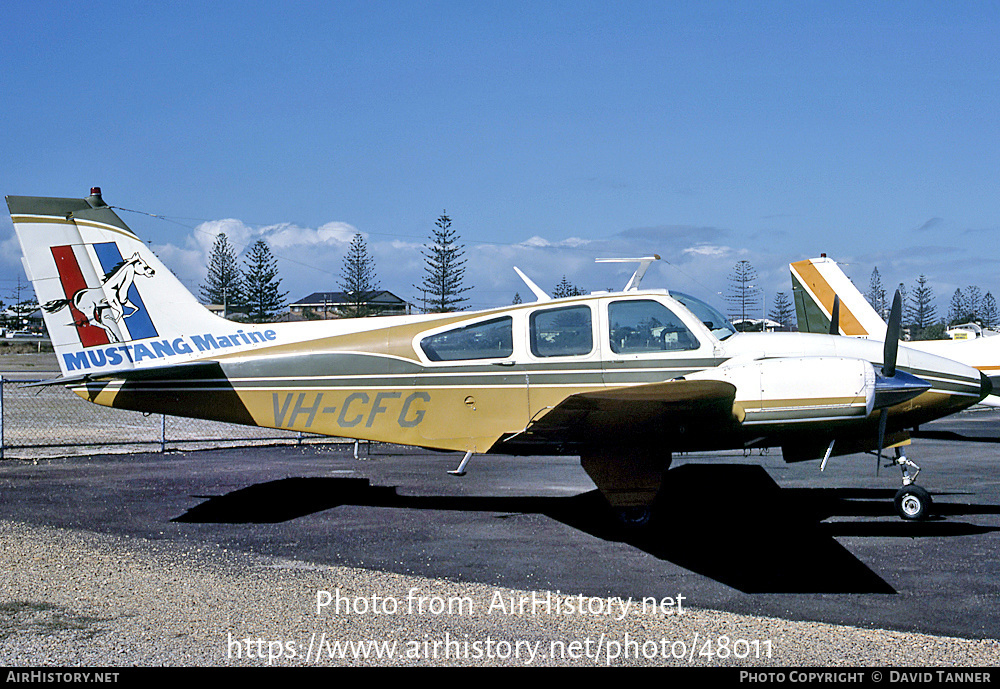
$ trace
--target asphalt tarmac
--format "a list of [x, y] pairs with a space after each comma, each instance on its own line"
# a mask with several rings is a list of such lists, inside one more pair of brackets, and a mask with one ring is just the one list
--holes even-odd
[[898, 468], [876, 468], [873, 456], [834, 457], [822, 474], [816, 462], [786, 465], [779, 454], [744, 456], [740, 453], [677, 455], [655, 521], [642, 531], [619, 528], [576, 458], [475, 456], [463, 478], [449, 475], [462, 456], [378, 445], [355, 460], [352, 445], [226, 449], [161, 455], [102, 456], [33, 462], [10, 460], [0, 463], [0, 520], [191, 544], [206, 543], [250, 553], [528, 590], [546, 590], [600, 597], [683, 597], [689, 607], [978, 639], [1000, 639], [1000, 410], [975, 410], [927, 426], [906, 454], [924, 468], [918, 482], [934, 496], [935, 518], [917, 523], [899, 520], [890, 502], [901, 481]]

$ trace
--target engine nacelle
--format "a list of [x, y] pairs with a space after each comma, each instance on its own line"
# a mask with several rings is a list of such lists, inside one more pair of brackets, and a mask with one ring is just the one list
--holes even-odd
[[811, 422], [820, 422], [860, 420], [871, 415], [874, 403], [877, 377], [872, 363], [864, 359], [839, 357], [794, 357], [789, 358], [763, 359], [708, 369], [684, 377], [689, 380], [708, 379], [728, 382], [736, 386], [734, 412], [744, 426], [800, 424], [806, 426]]

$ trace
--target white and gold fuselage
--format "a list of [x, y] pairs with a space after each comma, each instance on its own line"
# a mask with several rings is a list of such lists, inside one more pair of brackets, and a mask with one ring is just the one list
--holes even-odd
[[[150, 377], [90, 377], [73, 388], [89, 400], [109, 406], [225, 420], [268, 427], [449, 450], [487, 452], [580, 453], [580, 442], [597, 442], [601, 433], [628, 425], [624, 419], [604, 420], [595, 433], [581, 435], [544, 427], [545, 416], [573, 396], [680, 381], [721, 381], [734, 385], [730, 423], [713, 422], [691, 434], [673, 427], [669, 414], [640, 428], [645, 438], [619, 437], [607, 440], [620, 444], [661, 442], [674, 450], [780, 444], [810, 436], [858, 435], [873, 415], [872, 394], [882, 349], [877, 343], [841, 337], [788, 333], [764, 334], [736, 333], [721, 341], [679, 302], [663, 290], [589, 296], [471, 313], [259, 326], [229, 325], [191, 340], [190, 359], [173, 370], [150, 367]], [[892, 410], [893, 429], [910, 427], [975, 404], [981, 397], [983, 383], [976, 370], [914, 351], [902, 350], [899, 367], [932, 383], [932, 388]], [[654, 304], [674, 315], [692, 338], [684, 349], [630, 352], [614, 347], [611, 313], [617, 306]], [[532, 321], [560, 312], [590, 313], [590, 350], [549, 356], [532, 346]], [[426, 344], [500, 320], [510, 332], [499, 339], [511, 345], [493, 357], [473, 348], [468, 358], [432, 359]], [[685, 412], [683, 426], [696, 425]]]

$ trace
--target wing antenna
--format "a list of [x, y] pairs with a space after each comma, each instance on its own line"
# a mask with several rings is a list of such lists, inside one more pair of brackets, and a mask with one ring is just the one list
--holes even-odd
[[651, 256], [638, 258], [602, 258], [596, 259], [596, 262], [607, 262], [638, 263], [639, 265], [626, 285], [622, 292], [637, 291], [640, 283], [646, 271], [651, 263], [656, 260], [660, 260], [660, 256], [655, 254]]
[[536, 302], [545, 302], [550, 301], [553, 299], [539, 287], [518, 268], [514, 265], [514, 270], [521, 278], [536, 297]]

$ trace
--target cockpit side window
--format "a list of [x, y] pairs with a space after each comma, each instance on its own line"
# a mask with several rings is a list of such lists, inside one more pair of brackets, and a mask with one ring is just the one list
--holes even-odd
[[535, 311], [529, 318], [530, 344], [532, 354], [537, 357], [572, 356], [589, 354], [593, 349], [593, 334], [591, 308], [587, 306], [581, 305]]
[[713, 335], [721, 341], [737, 333], [736, 329], [721, 312], [702, 301], [686, 294], [672, 291], [671, 296], [683, 305], [711, 331]]
[[613, 352], [621, 354], [693, 350], [699, 347], [698, 340], [673, 312], [657, 301], [651, 300], [623, 300], [609, 303], [610, 345]]
[[511, 356], [513, 352], [512, 318], [507, 316], [462, 327], [435, 334], [424, 338], [420, 342], [420, 347], [431, 362], [503, 358]]

